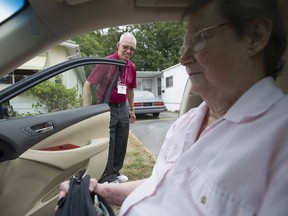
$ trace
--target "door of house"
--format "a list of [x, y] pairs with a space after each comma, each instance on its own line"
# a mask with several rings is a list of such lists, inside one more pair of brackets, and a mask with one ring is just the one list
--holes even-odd
[[157, 77], [157, 96], [161, 98], [162, 95], [161, 90], [161, 77]]

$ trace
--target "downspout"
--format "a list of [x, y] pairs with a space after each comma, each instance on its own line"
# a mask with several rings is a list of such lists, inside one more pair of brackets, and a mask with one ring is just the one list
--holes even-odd
[[68, 60], [81, 57], [80, 49], [79, 46], [74, 47], [76, 48], [76, 54], [72, 55], [66, 57], [66, 60]]

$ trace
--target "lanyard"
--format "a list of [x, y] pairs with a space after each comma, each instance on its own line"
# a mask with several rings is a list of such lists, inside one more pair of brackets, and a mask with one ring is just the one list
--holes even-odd
[[[123, 77], [122, 73], [120, 74], [118, 82], [119, 83], [126, 85], [127, 73], [127, 67], [125, 67], [124, 77], [124, 83], [121, 82], [121, 77], [122, 79]], [[121, 76], [122, 74], [122, 77]]]

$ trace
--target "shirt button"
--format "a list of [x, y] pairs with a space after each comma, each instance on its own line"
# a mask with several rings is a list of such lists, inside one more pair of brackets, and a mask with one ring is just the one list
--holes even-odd
[[202, 204], [206, 204], [206, 200], [207, 200], [205, 196], [202, 196], [201, 201]]

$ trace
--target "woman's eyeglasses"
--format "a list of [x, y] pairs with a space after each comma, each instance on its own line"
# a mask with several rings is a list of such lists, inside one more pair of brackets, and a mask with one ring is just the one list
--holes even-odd
[[205, 28], [200, 30], [194, 34], [192, 35], [191, 39], [188, 39], [191, 41], [189, 45], [184, 45], [180, 47], [179, 53], [181, 57], [189, 50], [194, 54], [198, 53], [200, 51], [205, 48], [206, 40], [208, 39], [205, 33], [210, 30], [218, 28], [224, 26], [229, 25], [229, 23], [223, 23], [221, 24]]

